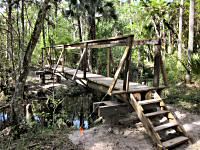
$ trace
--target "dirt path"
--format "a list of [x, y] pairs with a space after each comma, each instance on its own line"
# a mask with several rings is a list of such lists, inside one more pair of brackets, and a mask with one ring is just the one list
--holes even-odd
[[[79, 131], [75, 131], [70, 134], [69, 137], [72, 141], [74, 144], [78, 145], [81, 149], [90, 150], [152, 150], [156, 149], [156, 148], [151, 139], [146, 133], [141, 123], [135, 120], [132, 124], [128, 125], [124, 125], [112, 126], [108, 124], [101, 125], [97, 127], [94, 127], [88, 130], [84, 131], [84, 133], [81, 137]], [[200, 116], [196, 114], [192, 114], [179, 108], [176, 108], [176, 109], [172, 106], [169, 107], [172, 109], [183, 124], [187, 132], [192, 136], [195, 141], [195, 143], [191, 145], [183, 145], [175, 149], [178, 150], [200, 150]]]

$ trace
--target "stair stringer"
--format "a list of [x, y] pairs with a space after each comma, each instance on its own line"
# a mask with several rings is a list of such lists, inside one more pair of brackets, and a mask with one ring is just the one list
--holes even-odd
[[[175, 121], [178, 125], [179, 132], [180, 130], [185, 136], [189, 138], [189, 142], [192, 143], [194, 143], [194, 141], [190, 135], [187, 134], [189, 133], [187, 133], [179, 119], [174, 112], [168, 109], [168, 108], [164, 102], [163, 99], [160, 103], [160, 106], [165, 108], [165, 110], [169, 110], [169, 112], [171, 113], [168, 114], [168, 118], [170, 118], [174, 120], [175, 120]], [[155, 91], [154, 94], [154, 98], [157, 99], [161, 99], [160, 95]]]
[[130, 98], [129, 101], [131, 105], [134, 109], [138, 116], [138, 117], [143, 124], [143, 126], [144, 126], [146, 130], [149, 135], [157, 145], [158, 147], [162, 149], [162, 144], [161, 139], [159, 135], [154, 129], [152, 124], [151, 124], [149, 119], [145, 116], [143, 112], [143, 107], [142, 109], [141, 105], [139, 105], [136, 99], [135, 99], [133, 94], [130, 94]]

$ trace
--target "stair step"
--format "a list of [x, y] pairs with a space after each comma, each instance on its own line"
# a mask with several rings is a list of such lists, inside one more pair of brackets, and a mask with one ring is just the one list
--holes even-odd
[[165, 147], [163, 148], [170, 148], [185, 142], [189, 140], [190, 139], [184, 136], [179, 136], [181, 137], [177, 137], [164, 142], [161, 144]]
[[154, 129], [156, 132], [159, 131], [173, 127], [177, 126], [178, 124], [174, 122], [169, 122], [171, 123], [167, 123], [159, 126], [154, 127]]
[[169, 111], [163, 110], [159, 111], [158, 111], [150, 113], [144, 114], [146, 117], [156, 116], [159, 115], [169, 113]]
[[138, 102], [140, 105], [144, 105], [156, 103], [161, 102], [161, 99], [151, 99], [147, 100], [143, 100]]

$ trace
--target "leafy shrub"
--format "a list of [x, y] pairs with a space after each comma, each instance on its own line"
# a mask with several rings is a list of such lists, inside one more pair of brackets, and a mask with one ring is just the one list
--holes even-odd
[[167, 56], [165, 60], [165, 65], [168, 76], [168, 80], [170, 84], [179, 83], [177, 82], [183, 81], [185, 76], [186, 72], [184, 68], [179, 62], [176, 56], [175, 57], [175, 53], [174, 55]]

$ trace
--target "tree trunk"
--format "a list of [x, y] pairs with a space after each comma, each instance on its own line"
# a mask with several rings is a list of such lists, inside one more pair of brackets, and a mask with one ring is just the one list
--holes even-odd
[[181, 0], [180, 4], [180, 8], [179, 21], [179, 27], [178, 42], [178, 59], [181, 60], [182, 54], [182, 31], [183, 17], [183, 12], [184, 0]]
[[18, 39], [18, 52], [17, 50], [18, 58], [18, 65], [19, 63], [18, 71], [18, 73], [21, 68], [21, 60], [20, 55], [22, 52], [22, 51], [21, 47], [22, 49], [21, 44], [21, 34], [20, 30], [19, 15], [19, 9], [20, 7], [18, 2], [17, 5], [17, 25]]
[[83, 40], [82, 35], [82, 28], [81, 17], [80, 16], [77, 18], [78, 22], [78, 26], [79, 38], [80, 42]]
[[194, 36], [194, 6], [195, 0], [190, 0], [190, 4], [189, 17], [189, 31], [188, 46], [188, 61], [190, 65], [191, 59], [191, 55], [193, 51]]
[[14, 80], [16, 79], [15, 68], [14, 58], [13, 43], [13, 32], [12, 17], [12, 0], [7, 0], [8, 7], [7, 9], [8, 13], [7, 11], [8, 15], [7, 24], [8, 28], [7, 39], [7, 47], [8, 59], [11, 61], [12, 65], [12, 76]]
[[[195, 4], [195, 0], [190, 0], [190, 4], [189, 17], [189, 31], [188, 46], [188, 64], [190, 67], [191, 61], [191, 56], [193, 51], [194, 35], [194, 10], [195, 12], [194, 8]], [[191, 67], [188, 69], [190, 70], [189, 75], [191, 75]], [[186, 81], [189, 82], [191, 81]], [[190, 78], [191, 80], [191, 77]]]
[[[22, 0], [21, 3], [21, 23], [22, 27], [21, 42], [21, 53], [20, 56], [22, 61], [24, 55], [25, 41], [25, 31], [24, 16], [24, 10], [25, 6], [24, 8], [25, 5], [24, 0]], [[20, 66], [22, 66], [22, 62], [19, 63], [21, 63]]]
[[17, 119], [16, 116], [14, 115], [16, 111], [16, 114], [20, 113], [19, 112], [19, 110], [17, 110], [16, 103], [18, 99], [22, 99], [24, 90], [24, 86], [29, 72], [29, 65], [31, 62], [31, 60], [32, 54], [34, 50], [38, 40], [43, 26], [47, 11], [50, 8], [48, 4], [49, 4], [50, 0], [45, 0], [40, 10], [39, 11], [38, 16], [36, 21], [35, 26], [30, 39], [23, 58], [22, 66], [19, 77], [17, 81], [17, 83], [15, 89], [14, 95], [13, 95], [11, 104], [12, 110], [12, 114], [11, 118], [12, 122], [18, 122], [19, 116]]
[[168, 54], [172, 54], [172, 35], [170, 29], [168, 32]]
[[153, 86], [155, 87], [159, 87], [159, 86], [160, 80], [159, 82], [160, 76], [160, 67], [161, 53], [161, 45], [156, 45], [155, 53], [154, 60], [154, 73]]
[[[90, 16], [88, 17], [89, 29], [89, 34], [88, 36], [89, 40], [93, 40], [96, 39], [96, 27], [95, 16], [95, 12], [91, 12]], [[88, 63], [89, 71], [93, 72], [93, 68], [92, 64], [96, 64], [96, 62], [92, 61], [94, 59], [92, 59], [95, 55], [94, 51], [92, 49], [88, 49]]]

